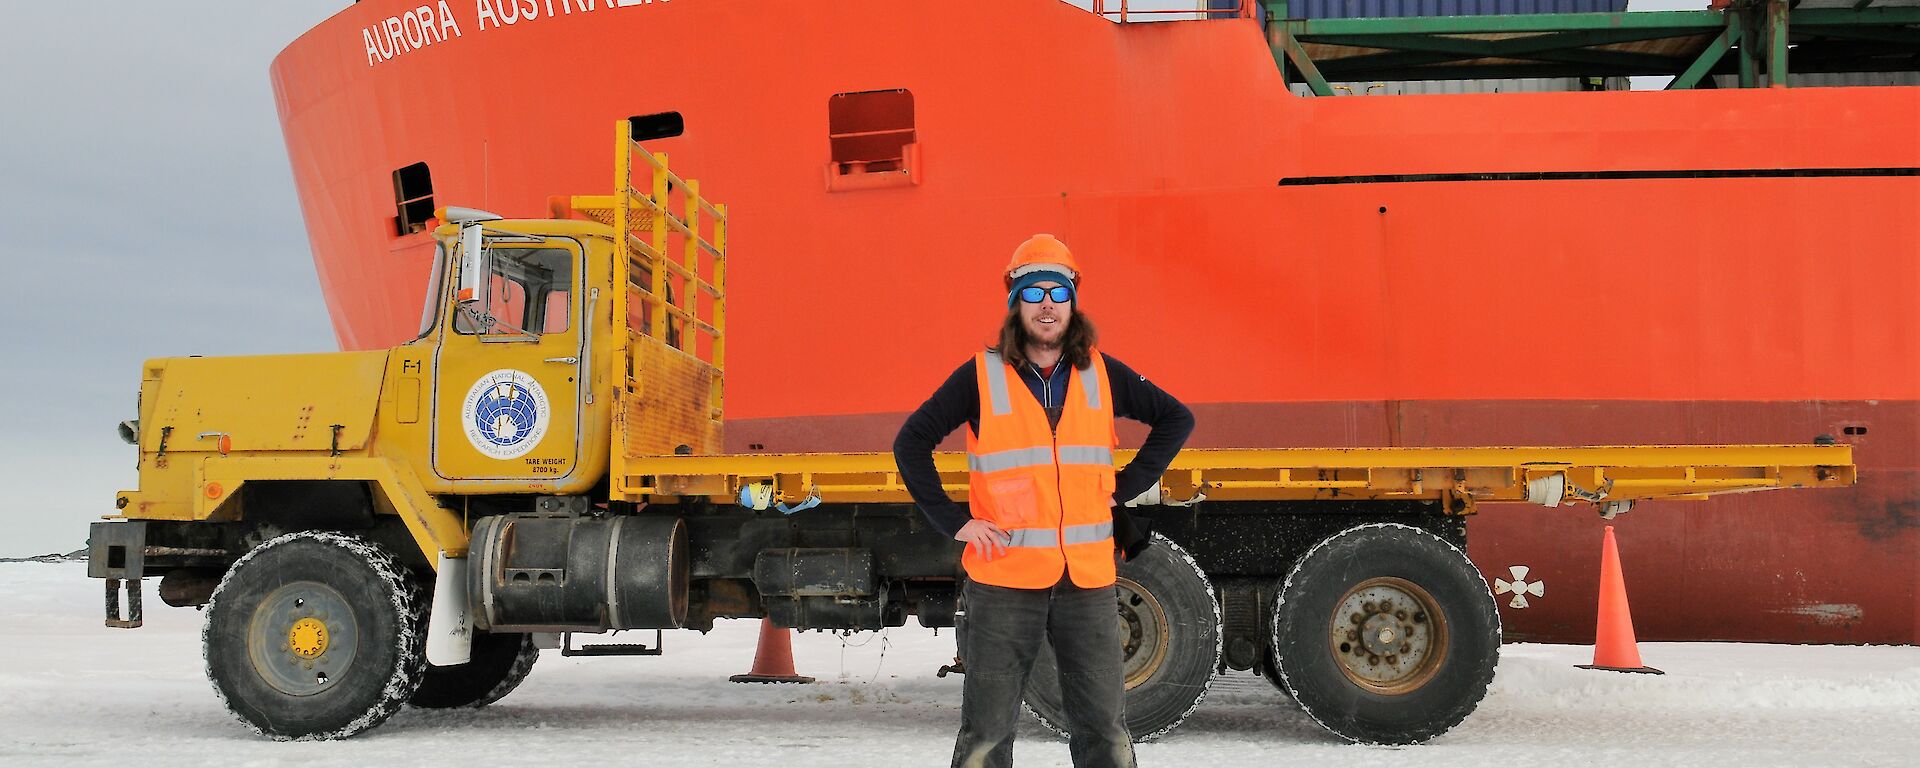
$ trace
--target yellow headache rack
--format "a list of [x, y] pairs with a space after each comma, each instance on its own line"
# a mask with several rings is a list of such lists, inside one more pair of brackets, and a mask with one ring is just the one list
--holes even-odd
[[725, 367], [727, 208], [702, 197], [698, 180], [684, 179], [670, 171], [667, 154], [650, 152], [633, 140], [629, 121], [617, 121], [614, 195], [573, 196], [571, 210], [612, 228], [617, 247], [625, 250], [626, 258], [614, 258], [614, 284], [627, 286], [612, 297], [614, 336], [610, 359], [620, 362], [615, 369], [611, 466], [614, 497], [636, 493], [621, 483], [634, 473], [622, 466], [633, 457], [682, 454], [709, 455], [720, 452]]
[[[1185, 506], [1202, 499], [1221, 501], [1388, 499], [1441, 501], [1448, 512], [1467, 515], [1481, 502], [1530, 502], [1553, 506], [1584, 501], [1600, 504], [1608, 516], [1622, 512], [1631, 501], [1651, 499], [1703, 499], [1713, 495], [1787, 488], [1848, 486], [1857, 478], [1849, 446], [1616, 446], [1594, 447], [1203, 449], [1182, 451], [1162, 478], [1158, 498], [1145, 501]], [[759, 506], [822, 503], [910, 503], [890, 453], [659, 456], [628, 462], [622, 484], [636, 498], [699, 496], [722, 502], [769, 499]], [[965, 500], [968, 478], [964, 453], [941, 453], [934, 456], [944, 487], [957, 500]], [[1120, 451], [1118, 459], [1124, 466], [1134, 452]]]

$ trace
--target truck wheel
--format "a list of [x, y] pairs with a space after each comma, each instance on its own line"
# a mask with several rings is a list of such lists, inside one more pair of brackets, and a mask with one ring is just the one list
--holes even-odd
[[423, 634], [418, 631], [419, 595], [406, 571], [382, 548], [359, 537], [310, 530], [284, 535], [255, 547], [229, 569], [212, 595], [202, 636], [208, 676], [230, 711], [257, 731], [275, 740], [345, 738], [380, 724], [400, 708], [419, 685], [424, 664]]
[[1291, 695], [1287, 690], [1280, 673], [1277, 660], [1271, 648], [1262, 653], [1262, 660], [1258, 666], [1258, 673], [1282, 694]]
[[475, 630], [470, 661], [465, 664], [445, 667], [429, 665], [425, 667], [422, 683], [408, 702], [417, 707], [434, 708], [484, 707], [508, 695], [526, 678], [540, 654], [530, 633], [492, 633]]
[[[1135, 742], [1150, 741], [1173, 730], [1199, 706], [1220, 663], [1222, 648], [1221, 615], [1209, 579], [1185, 550], [1157, 533], [1152, 544], [1140, 556], [1119, 566], [1117, 590], [1126, 691], [1125, 705], [1128, 730]], [[1050, 646], [1043, 643], [1024, 694], [1024, 708], [1042, 724], [1065, 737], [1070, 723], [1059, 684], [1057, 664]]]
[[1321, 541], [1295, 564], [1279, 592], [1273, 615], [1273, 644], [1278, 672], [1285, 690], [1317, 723], [1347, 740], [1378, 744], [1416, 744], [1438, 736], [1464, 720], [1484, 696], [1498, 660], [1501, 632], [1496, 606], [1484, 578], [1460, 550], [1431, 533], [1407, 525], [1384, 523], [1354, 527]]

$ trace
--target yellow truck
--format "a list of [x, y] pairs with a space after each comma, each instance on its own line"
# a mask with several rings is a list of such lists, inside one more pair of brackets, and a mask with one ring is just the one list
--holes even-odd
[[[347, 737], [379, 724], [402, 706], [471, 707], [499, 700], [526, 676], [543, 646], [574, 653], [657, 655], [661, 642], [574, 647], [570, 634], [711, 628], [716, 619], [758, 617], [797, 629], [876, 630], [917, 618], [926, 627], [964, 627], [958, 544], [931, 529], [913, 508], [889, 454], [725, 455], [722, 446], [729, 212], [632, 140], [618, 122], [613, 194], [556, 200], [552, 219], [511, 220], [465, 208], [439, 210], [438, 251], [418, 338], [389, 350], [282, 356], [156, 359], [144, 363], [137, 419], [122, 423], [123, 438], [138, 446], [138, 489], [117, 494], [117, 513], [91, 527], [89, 576], [105, 579], [108, 625], [140, 626], [144, 578], [156, 575], [166, 604], [205, 607], [206, 670], [220, 696], [243, 723], [274, 739]], [[1487, 501], [1593, 505], [1610, 518], [1639, 500], [1853, 484], [1847, 445], [1186, 450], [1137, 505], [1162, 507], [1157, 544], [1121, 568], [1118, 588], [1130, 728], [1139, 740], [1166, 734], [1197, 707], [1216, 673], [1257, 668], [1335, 735], [1367, 743], [1419, 743], [1467, 718], [1491, 682], [1502, 634], [1488, 583], [1465, 556], [1466, 517]], [[1044, 655], [1025, 698], [1031, 712], [1058, 731], [1073, 727]], [[966, 456], [944, 453], [935, 459], [948, 493], [965, 500]]]

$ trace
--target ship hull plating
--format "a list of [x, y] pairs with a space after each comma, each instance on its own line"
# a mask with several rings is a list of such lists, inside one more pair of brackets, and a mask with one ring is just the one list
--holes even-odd
[[[1857, 445], [1858, 488], [1642, 506], [1617, 523], [1641, 638], [1913, 643], [1920, 638], [1920, 321], [1920, 88], [1302, 98], [1288, 94], [1257, 25], [1243, 20], [1116, 25], [1054, 0], [1010, 0], [953, 8], [856, 0], [826, 4], [698, 0], [582, 10], [486, 22], [463, 5], [423, 21], [415, 4], [369, 0], [343, 11], [288, 47], [271, 72], [318, 272], [341, 345], [361, 350], [413, 337], [433, 249], [424, 235], [396, 233], [394, 170], [426, 162], [436, 202], [537, 217], [552, 194], [605, 193], [609, 119], [677, 111], [685, 134], [648, 143], [732, 205], [727, 442], [732, 450], [881, 450], [911, 408], [995, 328], [1005, 298], [995, 273], [1013, 244], [1035, 231], [1061, 235], [1088, 270], [1082, 307], [1100, 322], [1105, 348], [1196, 407], [1195, 446], [1410, 445], [1807, 442], [1822, 434]], [[1491, 507], [1471, 523], [1471, 555], [1491, 579], [1524, 564], [1547, 588], [1524, 609], [1502, 608], [1511, 638], [1590, 640], [1601, 525], [1586, 511]], [[913, 94], [910, 177], [847, 179], [834, 161], [829, 101], [835, 94], [891, 89]], [[399, 42], [371, 36], [403, 13]]]

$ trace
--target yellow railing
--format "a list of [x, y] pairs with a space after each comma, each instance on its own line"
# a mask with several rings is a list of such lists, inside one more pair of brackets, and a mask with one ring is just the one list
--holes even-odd
[[[712, 426], [721, 423], [724, 395], [728, 213], [726, 206], [703, 197], [699, 181], [683, 178], [670, 171], [667, 154], [650, 152], [632, 139], [631, 124], [621, 119], [616, 128], [614, 194], [573, 196], [569, 204], [573, 211], [611, 226], [626, 257], [613, 259], [613, 350], [617, 410], [635, 406], [628, 394], [634, 391], [635, 342], [655, 343], [686, 355], [674, 369], [692, 372], [704, 367], [705, 393], [687, 393], [686, 402], [676, 404], [702, 414]], [[616, 444], [613, 454], [615, 478], [628, 451]], [[640, 302], [639, 329], [629, 322], [634, 301]], [[624, 425], [633, 414], [614, 413], [614, 423]], [[688, 445], [707, 443], [689, 434]]]
[[[703, 359], [718, 372], [724, 372], [726, 295], [725, 288], [727, 225], [726, 207], [701, 196], [700, 181], [681, 178], [669, 169], [667, 154], [651, 152], [632, 140], [630, 123], [618, 121], [614, 196], [573, 196], [571, 209], [626, 233], [627, 260], [615, 262], [615, 285], [625, 284], [646, 308], [644, 335], [655, 336], [674, 348]], [[624, 323], [630, 309], [626, 292], [617, 292], [613, 299], [616, 320]], [[699, 340], [704, 337], [711, 343], [703, 355]], [[718, 407], [721, 393], [716, 382], [713, 401]], [[703, 313], [701, 296], [712, 300]]]

